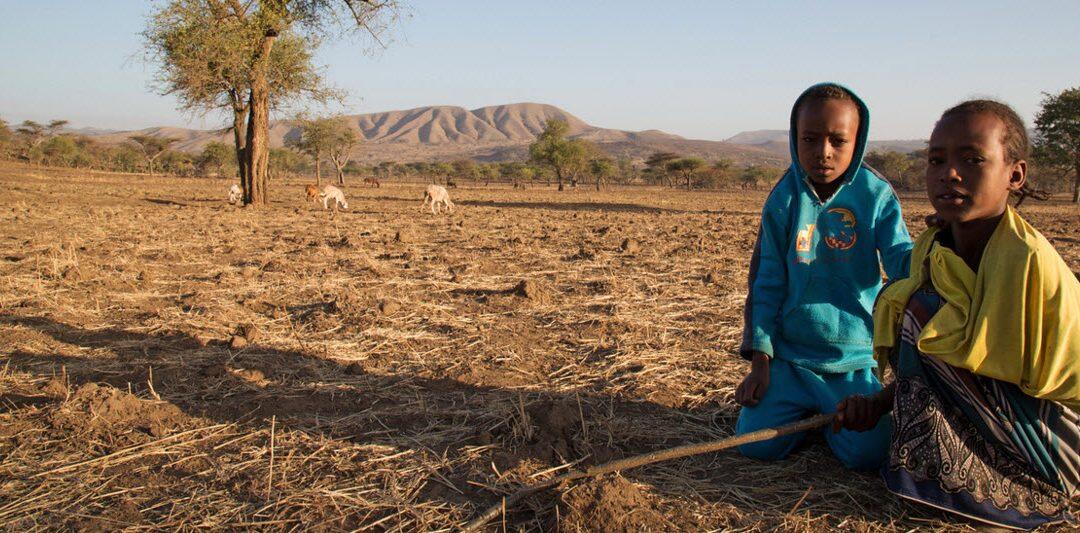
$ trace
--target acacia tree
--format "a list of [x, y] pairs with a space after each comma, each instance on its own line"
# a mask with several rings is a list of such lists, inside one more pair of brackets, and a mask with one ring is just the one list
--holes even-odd
[[395, 169], [398, 167], [398, 163], [394, 161], [381, 161], [372, 168], [372, 171], [375, 176], [388, 180], [393, 178]]
[[914, 160], [909, 154], [905, 154], [894, 150], [887, 150], [883, 151], [874, 151], [866, 155], [865, 159], [867, 164], [884, 174], [894, 185], [900, 188], [911, 188], [914, 184], [909, 182], [912, 175], [911, 171], [914, 166]]
[[433, 176], [433, 183], [435, 182], [435, 178], [439, 177], [443, 177], [444, 181], [448, 182], [455, 171], [454, 167], [451, 163], [445, 162], [439, 162], [434, 164], [429, 168]]
[[79, 148], [73, 138], [67, 135], [52, 136], [40, 146], [42, 155], [47, 164], [55, 166], [70, 166], [74, 164]]
[[[231, 115], [231, 127], [238, 175], [244, 188], [246, 201], [250, 195], [246, 161], [247, 123], [250, 107], [250, 81], [251, 61], [260, 36], [258, 25], [247, 18], [234, 15], [250, 9], [228, 0], [174, 0], [154, 14], [143, 33], [147, 60], [159, 66], [154, 85], [159, 93], [175, 95], [182, 110], [203, 114], [223, 109]], [[299, 36], [287, 33], [280, 36], [268, 62], [271, 91], [270, 105], [275, 108], [303, 95], [321, 99], [329, 96], [311, 61], [311, 45]]]
[[360, 142], [360, 138], [342, 117], [326, 119], [328, 135], [327, 153], [337, 172], [339, 185], [344, 185], [344, 169], [351, 159], [353, 151]]
[[317, 118], [309, 119], [303, 118], [299, 120], [299, 136], [291, 139], [286, 139], [286, 144], [311, 157], [314, 161], [317, 186], [321, 187], [321, 164], [323, 156], [328, 151], [330, 142], [330, 134], [327, 119]]
[[46, 128], [47, 135], [51, 137], [59, 134], [63, 128], [69, 124], [69, 121], [60, 119], [50, 121]]
[[328, 96], [311, 62], [312, 52], [335, 26], [366, 32], [377, 41], [399, 13], [400, 1], [394, 0], [171, 0], [151, 17], [144, 34], [149, 59], [161, 65], [158, 82], [163, 93], [177, 94], [183, 108], [203, 112], [221, 108], [231, 109], [233, 116], [233, 128], [245, 204], [266, 205], [269, 156], [269, 119], [271, 110], [289, 99], [305, 96], [322, 97]]
[[730, 159], [726, 158], [721, 158], [713, 162], [710, 169], [714, 177], [714, 183], [718, 185], [722, 186], [730, 182], [732, 178], [734, 162]]
[[692, 179], [696, 171], [705, 166], [705, 161], [699, 158], [680, 158], [667, 164], [667, 170], [678, 173], [684, 178], [687, 192], [692, 189]]
[[493, 163], [485, 164], [478, 167], [477, 175], [485, 181], [485, 186], [494, 180], [498, 180], [500, 173], [497, 165]]
[[557, 119], [549, 119], [544, 130], [538, 137], [536, 141], [529, 146], [530, 160], [548, 167], [555, 172], [557, 178], [559, 191], [564, 191], [564, 179], [569, 178], [572, 184], [576, 186], [577, 176], [587, 168], [589, 147], [582, 141], [575, 139], [569, 139], [565, 137], [569, 130], [569, 126], [566, 121]]
[[647, 172], [659, 178], [667, 185], [671, 185], [668, 172], [668, 164], [680, 158], [678, 154], [670, 152], [654, 152], [645, 162]]
[[14, 137], [6, 121], [0, 118], [0, 158], [6, 157], [9, 152]]
[[196, 160], [195, 164], [202, 173], [207, 175], [212, 173], [222, 178], [226, 174], [226, 170], [236, 165], [235, 155], [227, 145], [221, 142], [213, 141], [206, 145]]
[[603, 184], [611, 179], [618, 172], [615, 163], [609, 158], [601, 157], [590, 160], [589, 165], [589, 170], [595, 179], [595, 187], [597, 191], [601, 190]]
[[179, 140], [174, 138], [154, 136], [150, 135], [141, 134], [129, 136], [129, 139], [133, 141], [140, 147], [147, 161], [150, 176], [154, 174], [154, 161], [167, 151], [168, 147]]
[[1071, 170], [1074, 175], [1073, 194], [1072, 201], [1080, 204], [1080, 87], [1065, 90], [1056, 95], [1045, 93], [1041, 109], [1035, 119], [1036, 130], [1035, 149], [1035, 159], [1044, 166]]
[[454, 176], [459, 180], [475, 181], [479, 177], [481, 172], [476, 163], [476, 162], [470, 159], [458, 159], [450, 162], [453, 169]]

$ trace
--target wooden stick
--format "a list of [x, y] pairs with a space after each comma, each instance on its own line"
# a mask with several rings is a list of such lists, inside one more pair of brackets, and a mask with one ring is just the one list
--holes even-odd
[[272, 494], [273, 474], [273, 470], [275, 454], [274, 446], [275, 442], [276, 415], [273, 415], [271, 420], [270, 439], [269, 448], [270, 446], [270, 455], [267, 484], [267, 499], [269, 500]]
[[584, 471], [569, 472], [538, 484], [520, 489], [509, 496], [501, 498], [499, 503], [488, 508], [480, 515], [463, 526], [462, 531], [469, 532], [477, 530], [505, 509], [510, 508], [526, 496], [579, 479], [598, 476], [607, 473], [631, 469], [645, 465], [717, 451], [822, 427], [830, 423], [834, 419], [834, 414], [820, 414], [803, 420], [773, 428], [764, 429], [738, 436], [700, 443], [680, 446], [616, 460], [590, 467]]

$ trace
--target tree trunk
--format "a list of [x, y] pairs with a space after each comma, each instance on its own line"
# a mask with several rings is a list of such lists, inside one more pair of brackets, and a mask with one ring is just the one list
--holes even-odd
[[[345, 185], [343, 170], [344, 166], [347, 165], [348, 161], [332, 157], [332, 161], [334, 164], [337, 171], [338, 177], [338, 185], [343, 186]], [[389, 178], [389, 170], [387, 175]]]
[[244, 204], [260, 206], [268, 204], [267, 176], [269, 153], [269, 87], [267, 78], [270, 54], [277, 35], [277, 31], [268, 31], [264, 37], [260, 50], [255, 59], [252, 72], [249, 104], [250, 108], [245, 155], [249, 170], [245, 179], [249, 186], [245, 189]]
[[246, 129], [247, 107], [236, 103], [242, 96], [233, 96], [234, 101], [233, 110], [233, 128], [234, 146], [238, 170], [238, 175], [243, 191], [243, 195], [245, 198], [249, 196], [248, 187], [248, 182], [246, 178], [249, 168], [246, 162]]
[[315, 158], [315, 171], [316, 177], [317, 185], [321, 190], [321, 161], [320, 154], [316, 151]]
[[692, 187], [691, 180], [692, 182], [692, 174], [687, 173], [686, 178], [686, 191], [690, 191]]
[[558, 183], [558, 191], [564, 191], [563, 177], [562, 173], [559, 168], [555, 168], [556, 171]]
[[1075, 167], [1075, 178], [1073, 195], [1072, 199], [1073, 203], [1080, 203], [1080, 162]]

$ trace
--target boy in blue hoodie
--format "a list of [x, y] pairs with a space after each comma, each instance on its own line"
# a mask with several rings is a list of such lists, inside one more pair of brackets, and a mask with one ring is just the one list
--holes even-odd
[[[881, 390], [872, 353], [872, 306], [881, 287], [881, 265], [889, 278], [906, 277], [912, 243], [901, 215], [899, 201], [887, 181], [863, 163], [869, 127], [869, 109], [852, 91], [830, 82], [809, 87], [794, 103], [790, 121], [791, 166], [770, 194], [763, 209], [761, 225], [751, 262], [741, 355], [751, 361], [751, 371], [736, 390], [736, 401], [742, 405], [736, 428], [737, 435], [796, 421], [816, 412], [834, 412], [838, 403], [849, 395], [871, 395]], [[850, 431], [825, 432], [832, 451], [849, 469], [877, 469], [885, 458], [889, 436], [889, 420], [882, 419], [873, 430], [862, 433]], [[769, 461], [784, 458], [806, 435], [797, 434], [739, 447], [744, 455]]]

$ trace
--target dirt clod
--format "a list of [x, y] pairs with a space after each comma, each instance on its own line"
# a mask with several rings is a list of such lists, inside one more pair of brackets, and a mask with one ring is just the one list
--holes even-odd
[[117, 426], [146, 430], [154, 437], [162, 436], [188, 419], [177, 407], [169, 403], [144, 400], [110, 386], [90, 383], [78, 388], [68, 401], [58, 410], [51, 415], [51, 422], [55, 427], [78, 431], [98, 432], [105, 431], [114, 431]]
[[71, 266], [64, 269], [61, 275], [62, 279], [71, 282], [77, 282], [83, 280], [83, 276], [82, 272], [77, 266]]
[[637, 240], [631, 238], [627, 238], [622, 241], [620, 248], [621, 251], [627, 254], [634, 254], [640, 251], [640, 245]]
[[61, 377], [57, 376], [50, 379], [38, 390], [45, 395], [54, 398], [62, 398], [67, 396], [69, 389], [66, 383]]
[[512, 294], [541, 304], [547, 303], [550, 299], [548, 292], [537, 282], [533, 280], [521, 280], [511, 291]]
[[381, 299], [378, 304], [378, 310], [380, 314], [385, 315], [392, 315], [398, 312], [401, 308], [401, 304], [393, 300], [385, 299]]
[[244, 380], [261, 386], [265, 384], [267, 381], [265, 374], [261, 371], [257, 369], [252, 369], [241, 368], [232, 370], [232, 374]]
[[253, 343], [257, 341], [259, 337], [259, 331], [255, 325], [251, 323], [245, 323], [238, 326], [237, 329], [236, 335], [244, 338], [249, 343]]
[[586, 261], [591, 260], [595, 258], [595, 253], [588, 249], [583, 246], [579, 246], [577, 252], [567, 257], [568, 260], [573, 261]]
[[670, 525], [652, 503], [644, 491], [635, 484], [618, 475], [585, 483], [564, 495], [561, 502], [566, 509], [562, 516], [562, 522], [557, 529], [568, 531], [594, 531], [599, 526], [603, 531], [615, 532], [665, 531], [670, 529]]
[[247, 339], [243, 336], [239, 335], [235, 335], [231, 337], [229, 344], [230, 348], [234, 350], [244, 349], [248, 344]]

